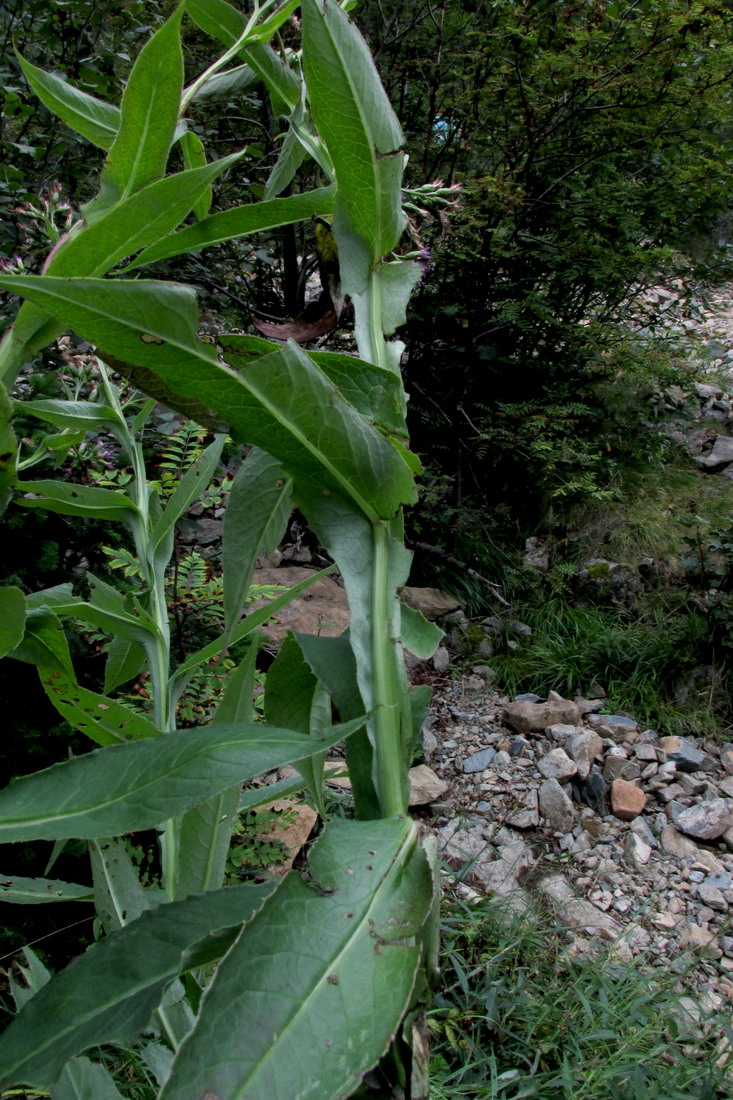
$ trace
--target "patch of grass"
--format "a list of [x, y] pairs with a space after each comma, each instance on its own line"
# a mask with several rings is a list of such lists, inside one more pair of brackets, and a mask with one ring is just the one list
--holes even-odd
[[594, 683], [601, 684], [613, 708], [630, 711], [640, 721], [662, 730], [691, 732], [723, 726], [727, 696], [723, 673], [713, 673], [713, 680], [696, 679], [692, 672], [700, 665], [706, 650], [709, 629], [705, 616], [687, 606], [666, 607], [661, 604], [647, 606], [644, 614], [631, 614], [617, 609], [596, 607], [576, 608], [559, 599], [547, 602], [544, 607], [518, 609], [518, 615], [532, 627], [534, 633], [518, 650], [495, 654], [492, 663], [503, 689], [512, 694], [529, 690], [544, 694], [553, 689], [570, 698], [576, 693], [587, 694]]
[[435, 1100], [456, 1100], [460, 1097], [488, 1100], [716, 1100], [733, 1095], [733, 1078], [726, 1081], [726, 1067], [718, 1065], [720, 1036], [733, 1039], [728, 1018], [710, 1018], [700, 1031], [690, 1032], [671, 981], [651, 979], [640, 964], [620, 964], [608, 956], [582, 960], [567, 957], [562, 929], [549, 917], [525, 916], [508, 923], [505, 910], [490, 900], [475, 904], [447, 902], [443, 922], [444, 985], [427, 1020], [434, 1038], [430, 1096]]

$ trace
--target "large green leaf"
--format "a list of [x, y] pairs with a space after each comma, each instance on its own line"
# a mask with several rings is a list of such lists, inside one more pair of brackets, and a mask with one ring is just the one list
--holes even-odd
[[111, 210], [70, 239], [58, 252], [48, 267], [46, 274], [60, 276], [101, 276], [122, 260], [135, 252], [167, 237], [190, 213], [218, 177], [241, 157], [239, 152], [206, 165], [194, 167], [153, 182], [124, 199], [117, 202]]
[[20, 904], [42, 904], [63, 901], [79, 901], [90, 902], [94, 900], [93, 890], [89, 887], [57, 880], [11, 876], [7, 877], [0, 875], [0, 902], [10, 902]]
[[26, 599], [21, 589], [14, 586], [0, 587], [0, 656], [4, 656], [20, 644], [25, 632], [26, 608]]
[[[267, 44], [250, 42], [239, 51], [240, 55], [265, 84], [270, 94], [274, 111], [279, 114], [289, 114], [297, 104], [300, 96], [299, 79]], [[224, 0], [187, 0], [187, 12], [200, 28], [229, 48], [239, 40], [247, 25], [248, 19], [243, 13]], [[279, 25], [277, 16], [266, 22], [270, 25], [264, 28], [264, 34], [272, 35]], [[280, 23], [289, 16], [288, 6], [284, 5], [280, 10]]]
[[196, 1025], [180, 1049], [160, 1100], [199, 1100], [207, 1094], [225, 1100], [271, 1100], [275, 1097], [297, 1097], [301, 1100], [334, 1100], [351, 1094], [364, 1072], [377, 1062], [393, 1038], [410, 997], [420, 956], [417, 938], [431, 903], [431, 877], [412, 822], [402, 818], [372, 822], [336, 821], [330, 823], [310, 856], [310, 883], [291, 873], [238, 937], [204, 996]]
[[242, 924], [255, 913], [273, 887], [243, 885], [181, 900], [144, 913], [136, 920], [91, 947], [37, 992], [0, 1038], [0, 1088], [23, 1083], [46, 1089], [56, 1080], [68, 1058], [102, 1042], [128, 1043], [136, 1038], [159, 1003], [166, 985], [182, 971], [214, 961], [226, 951]]
[[334, 227], [339, 244], [342, 284], [347, 294], [363, 291], [370, 273], [386, 253], [394, 248], [404, 228], [400, 188], [404, 158], [404, 135], [385, 93], [365, 41], [337, 3], [332, 0], [304, 0], [302, 5], [305, 75], [314, 121], [333, 158], [338, 188]]
[[[403, 396], [401, 380], [394, 372], [344, 353], [318, 352], [309, 351], [309, 356], [339, 390], [345, 399], [363, 416], [391, 435], [407, 436], [402, 407]], [[221, 343], [226, 346], [228, 364], [240, 369], [253, 359], [260, 358], [272, 350], [272, 344], [259, 337], [228, 333], [221, 336]]]
[[17, 503], [30, 508], [41, 508], [62, 514], [117, 521], [125, 521], [137, 514], [137, 509], [133, 502], [122, 492], [89, 486], [46, 480], [22, 481], [19, 486], [28, 495], [18, 499]]
[[77, 332], [98, 344], [104, 359], [140, 365], [143, 369], [130, 375], [140, 388], [149, 390], [149, 374], [163, 386], [166, 401], [175, 407], [176, 395], [204, 403], [226, 422], [233, 437], [260, 446], [279, 459], [288, 472], [328, 490], [346, 494], [372, 520], [392, 516], [400, 505], [415, 500], [412, 471], [396, 449], [347, 403], [310, 358], [293, 342], [235, 372], [216, 360], [214, 348], [197, 338], [198, 309], [191, 289], [157, 282], [72, 279], [62, 280], [44, 276], [0, 277], [0, 285], [21, 292], [48, 311], [66, 320]]
[[136, 59], [122, 97], [119, 130], [111, 147], [102, 173], [100, 193], [84, 210], [86, 221], [96, 220], [112, 206], [164, 176], [169, 153], [178, 119], [183, 82], [183, 58], [180, 41], [180, 26], [183, 9], [180, 5], [165, 23], [147, 42]]
[[18, 59], [24, 74], [36, 95], [46, 107], [89, 141], [105, 150], [110, 149], [118, 132], [120, 120], [120, 110], [111, 104], [102, 101], [75, 88], [57, 75], [45, 72], [18, 55]]
[[258, 555], [272, 552], [280, 542], [292, 510], [292, 481], [285, 473], [280, 463], [260, 448], [253, 448], [242, 464], [233, 481], [224, 517], [222, 552], [225, 628], [228, 638], [242, 613]]
[[179, 731], [162, 737], [106, 747], [56, 765], [35, 774], [15, 779], [0, 792], [0, 842], [32, 839], [89, 838], [112, 835], [152, 827], [178, 815], [238, 783], [331, 746], [360, 726], [358, 720], [335, 727], [323, 742], [315, 743], [311, 738], [291, 731], [250, 724], [212, 725], [207, 728]]
[[32, 401], [24, 401], [18, 405], [18, 411], [32, 414], [49, 423], [62, 427], [92, 431], [100, 429], [110, 429], [120, 423], [119, 414], [112, 408], [95, 402], [54, 399]]
[[331, 186], [284, 198], [276, 198], [263, 202], [256, 202], [215, 213], [190, 226], [150, 245], [125, 268], [126, 273], [142, 266], [178, 255], [213, 246], [242, 236], [275, 228], [309, 219], [313, 216], [329, 216], [334, 210], [335, 189]]

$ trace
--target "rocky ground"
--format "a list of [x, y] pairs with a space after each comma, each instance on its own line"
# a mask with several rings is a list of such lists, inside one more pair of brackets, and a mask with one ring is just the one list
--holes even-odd
[[435, 685], [434, 708], [423, 735], [427, 766], [416, 770], [416, 801], [428, 802], [446, 862], [452, 867], [464, 897], [492, 895], [502, 898], [511, 911], [550, 905], [565, 925], [569, 951], [578, 954], [608, 944], [619, 958], [641, 957], [646, 965], [679, 971], [698, 1008], [714, 1011], [733, 1001], [733, 814], [733, 745], [661, 736], [652, 729], [641, 729], [631, 716], [603, 714], [603, 700], [565, 700], [553, 693], [546, 701], [531, 695], [512, 700], [492, 693], [485, 680], [487, 667], [479, 665], [469, 674], [452, 680], [440, 675]]

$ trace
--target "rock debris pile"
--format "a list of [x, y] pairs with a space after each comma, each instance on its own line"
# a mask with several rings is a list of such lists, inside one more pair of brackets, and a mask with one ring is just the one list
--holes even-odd
[[443, 856], [455, 870], [465, 892], [500, 895], [511, 909], [524, 910], [543, 901], [554, 906], [568, 931], [569, 951], [589, 951], [599, 942], [612, 943], [620, 958], [643, 954], [649, 964], [687, 969], [690, 949], [699, 955], [695, 971], [698, 990], [718, 1007], [733, 997], [733, 934], [729, 912], [733, 912], [733, 745], [660, 735], [653, 729], [641, 729], [633, 717], [603, 713], [604, 701], [523, 695], [513, 700], [490, 694], [480, 674], [452, 682], [442, 680], [435, 691], [433, 714], [424, 733], [424, 754], [439, 782], [432, 797]]

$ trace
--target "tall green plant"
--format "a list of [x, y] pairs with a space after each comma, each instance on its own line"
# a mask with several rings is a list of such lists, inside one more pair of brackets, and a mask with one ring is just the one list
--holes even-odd
[[[233, 487], [224, 525], [225, 645], [252, 631], [257, 616], [239, 617], [258, 551], [280, 539], [293, 502], [303, 511], [343, 574], [351, 610], [351, 630], [338, 639], [296, 635], [284, 645], [265, 683], [266, 725], [251, 724], [251, 661], [234, 671], [214, 722], [204, 729], [175, 731], [173, 701], [190, 674], [222, 646], [216, 641], [171, 671], [169, 633], [161, 586], [176, 520], [215, 461], [219, 443], [211, 444], [162, 510], [138, 469], [130, 492], [29, 483], [35, 502], [74, 514], [101, 514], [130, 525], [146, 583], [145, 597], [130, 600], [97, 583], [87, 603], [57, 589], [31, 595], [5, 589], [15, 611], [5, 650], [52, 672], [54, 682], [99, 730], [118, 725], [97, 751], [12, 782], [0, 795], [0, 840], [88, 838], [106, 937], [32, 996], [0, 1041], [0, 1086], [21, 1083], [58, 1090], [68, 1076], [89, 1071], [81, 1052], [104, 1042], [128, 1044], [146, 1030], [166, 1052], [158, 1078], [161, 1098], [347, 1097], [398, 1037], [416, 1056], [394, 1061], [402, 1094], [423, 1095], [427, 1083], [414, 1012], [432, 964], [434, 911], [431, 853], [407, 815], [407, 767], [427, 702], [425, 691], [407, 688], [401, 645], [428, 655], [436, 644], [435, 630], [397, 599], [410, 565], [402, 539], [402, 507], [414, 501], [417, 462], [407, 448], [399, 343], [387, 339], [401, 322], [419, 269], [394, 254], [405, 223], [401, 207], [402, 134], [362, 39], [334, 0], [303, 0], [301, 52], [285, 56], [268, 45], [295, 7], [266, 0], [247, 17], [223, 0], [188, 0], [188, 15], [227, 49], [203, 74], [184, 89], [179, 7], [139, 54], [118, 110], [26, 65], [26, 77], [47, 106], [107, 152], [99, 193], [83, 210], [83, 219], [53, 251], [41, 276], [2, 276], [0, 286], [27, 298], [0, 350], [0, 373], [8, 384], [30, 355], [69, 327], [94, 344], [105, 363], [175, 410], [253, 447]], [[198, 338], [196, 294], [184, 285], [124, 276], [150, 262], [312, 216], [333, 217], [343, 290], [354, 302], [359, 359], [228, 334], [215, 346]], [[319, 805], [323, 752], [344, 736], [358, 819], [326, 822], [304, 876], [291, 873], [275, 887], [221, 887], [233, 817], [243, 780], [295, 760]], [[291, 127], [268, 194], [281, 194], [307, 152], [327, 177], [320, 189], [207, 214], [210, 185], [238, 155], [211, 163], [186, 136], [185, 110], [190, 101], [244, 75], [265, 82], [274, 111], [287, 117]], [[135, 724], [121, 703], [80, 692], [57, 616], [65, 614], [103, 626], [119, 640], [116, 660], [142, 645], [154, 678], [155, 716]], [[149, 826], [161, 830], [163, 891], [141, 890], [113, 837]], [[125, 423], [110, 384], [104, 409], [34, 410], [73, 429], [87, 416], [102, 416], [136, 465], [139, 422]], [[184, 171], [164, 175], [174, 142], [189, 141]], [[198, 221], [178, 229], [192, 211]]]

